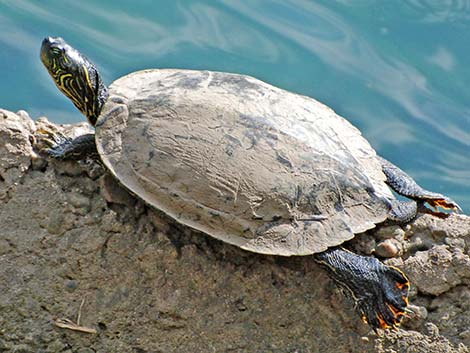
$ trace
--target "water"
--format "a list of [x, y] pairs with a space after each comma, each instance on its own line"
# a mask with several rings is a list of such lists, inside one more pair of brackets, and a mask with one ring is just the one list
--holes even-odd
[[44, 36], [59, 34], [93, 60], [109, 83], [119, 76], [139, 69], [172, 67], [216, 70], [249, 74], [280, 87], [316, 98], [325, 103], [359, 127], [378, 152], [410, 173], [416, 180], [434, 191], [445, 193], [460, 203], [466, 212], [470, 212], [470, 64], [470, 0], [418, 0], [396, 1], [358, 0], [221, 0], [141, 1], [41, 0], [0, 0], [0, 107], [15, 111], [24, 108], [34, 117], [46, 115], [53, 121], [63, 123], [79, 122], [84, 119], [71, 103], [57, 90], [39, 60], [39, 46]]

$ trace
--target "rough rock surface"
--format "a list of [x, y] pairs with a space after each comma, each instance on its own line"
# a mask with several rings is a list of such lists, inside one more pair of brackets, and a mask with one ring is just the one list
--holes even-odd
[[[413, 312], [398, 331], [374, 333], [362, 323], [351, 303], [343, 299], [336, 287], [310, 257], [285, 258], [252, 254], [180, 226], [126, 192], [95, 162], [62, 162], [44, 159], [37, 152], [41, 129], [58, 129], [69, 135], [80, 134], [89, 129], [85, 124], [57, 128], [43, 119], [33, 122], [25, 112], [15, 113], [0, 111], [0, 352], [137, 352], [274, 352], [278, 353], [349, 352], [393, 353], [398, 352], [470, 352], [470, 217], [454, 215], [444, 220], [425, 215], [404, 227], [385, 226], [374, 232], [359, 235], [348, 246], [367, 255], [376, 251], [386, 257], [396, 253], [400, 256], [385, 261], [404, 269], [412, 281], [411, 301]], [[97, 333], [88, 333], [57, 326], [59, 319], [69, 319], [68, 325], [78, 324]]]

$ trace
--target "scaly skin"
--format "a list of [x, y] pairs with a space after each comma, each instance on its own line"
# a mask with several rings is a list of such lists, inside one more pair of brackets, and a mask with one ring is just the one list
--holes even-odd
[[383, 329], [396, 328], [400, 323], [406, 311], [408, 300], [409, 282], [405, 275], [398, 269], [393, 267], [384, 265], [374, 257], [367, 257], [358, 255], [344, 249], [337, 247], [314, 255], [315, 260], [329, 272], [330, 276], [344, 291], [346, 295], [354, 301], [356, 308], [365, 322], [375, 329]]
[[420, 186], [405, 172], [387, 160], [379, 156], [377, 156], [382, 165], [382, 169], [387, 178], [387, 184], [395, 191], [399, 194], [414, 200], [426, 202], [433, 207], [440, 207], [460, 212], [462, 211], [459, 205], [451, 199], [441, 194], [429, 191]]
[[98, 116], [100, 115], [101, 109], [108, 97], [108, 92], [107, 88], [104, 84], [98, 71], [93, 63], [75, 49], [70, 46], [61, 37], [53, 38], [49, 37], [44, 39], [41, 47], [40, 58], [46, 68], [57, 86], [88, 119], [91, 125], [95, 126]]

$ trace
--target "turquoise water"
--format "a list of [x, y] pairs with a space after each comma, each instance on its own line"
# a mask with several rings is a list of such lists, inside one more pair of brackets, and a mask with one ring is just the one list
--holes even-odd
[[34, 117], [45, 115], [52, 121], [64, 123], [82, 121], [83, 117], [67, 99], [58, 92], [39, 60], [39, 49], [43, 36], [61, 36], [88, 56], [101, 70], [107, 83], [131, 71], [146, 68], [170, 67], [217, 70], [248, 74], [283, 88], [314, 97], [325, 103], [359, 127], [378, 152], [409, 172], [416, 180], [431, 189], [451, 196], [470, 213], [470, 0], [411, 0], [403, 1], [355, 0], [279, 0], [161, 1], [21, 0], [0, 0], [0, 107], [15, 111], [24, 108]]

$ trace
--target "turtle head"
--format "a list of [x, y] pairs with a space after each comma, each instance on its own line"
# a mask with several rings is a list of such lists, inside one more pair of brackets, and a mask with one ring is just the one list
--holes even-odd
[[43, 40], [40, 53], [41, 60], [58, 87], [88, 119], [90, 123], [94, 126], [108, 95], [107, 89], [103, 82], [99, 73], [94, 64], [79, 52], [68, 44], [61, 37], [48, 37]]

